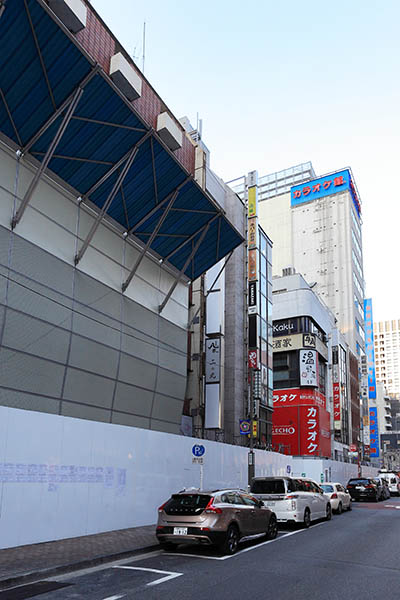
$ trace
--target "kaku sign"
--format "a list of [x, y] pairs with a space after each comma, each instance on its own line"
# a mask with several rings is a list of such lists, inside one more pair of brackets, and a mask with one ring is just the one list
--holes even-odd
[[304, 184], [291, 187], [291, 206], [295, 206], [330, 195], [348, 190], [350, 191], [357, 214], [360, 216], [360, 204], [349, 170], [346, 169], [318, 179], [315, 179]]

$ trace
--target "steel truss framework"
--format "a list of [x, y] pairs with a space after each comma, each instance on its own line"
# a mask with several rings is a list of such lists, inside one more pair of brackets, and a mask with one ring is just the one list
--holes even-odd
[[[159, 182], [154, 147], [154, 139], [165, 149], [167, 149], [156, 132], [152, 129], [131, 126], [93, 118], [76, 114], [81, 98], [90, 82], [99, 73], [112, 85], [97, 64], [93, 64], [91, 70], [81, 81], [72, 93], [58, 106], [47, 71], [46, 64], [27, 0], [23, 0], [29, 27], [40, 64], [53, 112], [50, 116], [24, 144], [15, 122], [4, 90], [0, 88], [0, 104], [3, 104], [20, 148], [16, 153], [19, 159], [29, 152], [41, 160], [18, 209], [11, 220], [12, 230], [18, 225], [42, 177], [52, 159], [60, 159], [111, 167], [84, 194], [78, 198], [79, 202], [89, 202], [92, 195], [105, 185], [113, 175], [117, 174], [116, 180], [112, 186], [89, 231], [74, 259], [75, 265], [81, 260], [117, 194], [120, 193], [127, 224], [124, 237], [135, 234], [135, 240], [141, 247], [138, 257], [122, 286], [122, 293], [127, 289], [146, 254], [153, 251], [152, 244], [158, 238], [183, 239], [175, 248], [159, 259], [160, 264], [165, 263], [191, 242], [192, 248], [180, 270], [175, 268], [176, 274], [173, 284], [159, 308], [160, 312], [164, 309], [179, 282], [198, 251], [212, 223], [218, 219], [215, 262], [222, 258], [219, 254], [221, 226], [223, 210], [213, 201], [209, 210], [200, 209], [187, 204], [183, 207], [174, 205], [186, 183], [195, 181], [189, 175], [171, 192], [163, 198], [159, 198]], [[55, 153], [69, 125], [74, 122], [82, 122], [144, 134], [124, 156], [115, 162], [87, 157], [71, 156]], [[130, 226], [123, 185], [142, 146], [148, 139], [150, 143], [150, 150], [155, 206], [134, 224]], [[183, 234], [178, 231], [161, 231], [168, 215], [172, 213], [192, 213], [209, 219], [190, 234]], [[60, 122], [45, 152], [32, 149], [42, 137], [59, 119]], [[147, 222], [153, 225], [144, 232], [138, 230]], [[0, 1], [0, 17], [8, 5]], [[37, 0], [41, 7], [45, 4], [41, 0]], [[144, 243], [138, 235], [148, 239]], [[49, 9], [44, 7], [49, 14]]]

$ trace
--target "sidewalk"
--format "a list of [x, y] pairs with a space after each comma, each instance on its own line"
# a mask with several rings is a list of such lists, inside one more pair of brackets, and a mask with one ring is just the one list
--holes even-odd
[[158, 545], [155, 535], [155, 525], [151, 525], [98, 534], [35, 544], [0, 550], [0, 590], [64, 573], [94, 566], [101, 563], [128, 557], [146, 550], [156, 549]]

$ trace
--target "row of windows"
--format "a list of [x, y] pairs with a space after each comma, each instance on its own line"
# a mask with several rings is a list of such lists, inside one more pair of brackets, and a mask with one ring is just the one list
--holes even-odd
[[353, 281], [356, 288], [362, 298], [364, 297], [363, 289], [362, 286], [358, 280], [358, 279], [355, 273], [353, 271]]
[[361, 241], [361, 230], [359, 222], [353, 210], [351, 210], [352, 219], [354, 227], [355, 227], [356, 233], [358, 233], [359, 238]]
[[363, 275], [361, 266], [356, 254], [352, 248], [352, 257], [356, 267], [356, 268], [361, 280], [363, 277]]
[[356, 235], [355, 234], [353, 229], [351, 229], [352, 238], [353, 242], [359, 253], [360, 259], [362, 255], [361, 247], [358, 240]]

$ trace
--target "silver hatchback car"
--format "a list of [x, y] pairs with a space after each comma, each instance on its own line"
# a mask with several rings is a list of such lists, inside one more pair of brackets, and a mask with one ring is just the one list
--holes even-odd
[[268, 539], [274, 539], [278, 533], [276, 516], [273, 511], [264, 506], [263, 502], [257, 499], [243, 491], [235, 489], [225, 489], [211, 491], [185, 490], [174, 495], [158, 509], [158, 519], [156, 534], [162, 548], [173, 551], [177, 544], [192, 543], [207, 545], [217, 545], [224, 554], [232, 554], [236, 551], [241, 538], [253, 536], [264, 533]]

